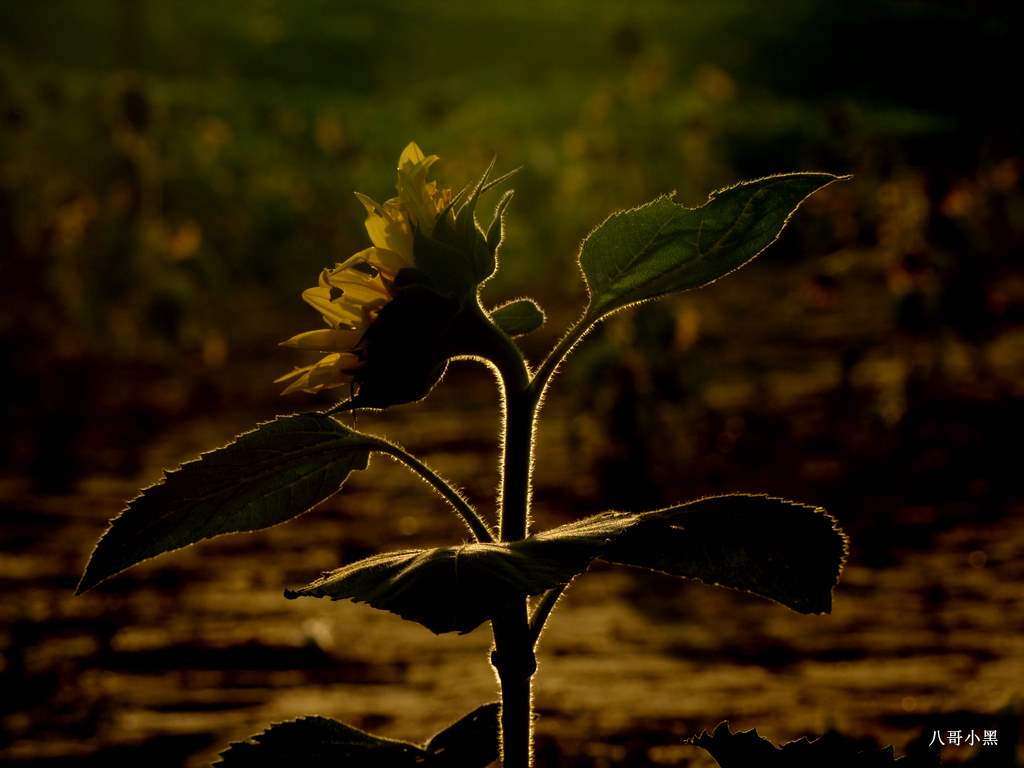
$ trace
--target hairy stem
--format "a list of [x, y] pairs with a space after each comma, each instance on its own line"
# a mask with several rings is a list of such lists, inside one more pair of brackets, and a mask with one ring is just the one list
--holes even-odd
[[[500, 539], [505, 542], [521, 540], [528, 534], [534, 420], [536, 399], [530, 385], [529, 371], [518, 347], [488, 320], [489, 334], [486, 357], [497, 367], [501, 382], [503, 437], [499, 499]], [[532, 677], [537, 667], [530, 636], [526, 597], [492, 620], [494, 643], [491, 660], [499, 678], [501, 690], [501, 751], [503, 768], [529, 768], [532, 764]]]
[[374, 437], [372, 441], [374, 450], [389, 456], [408, 466], [436, 490], [453, 508], [462, 518], [477, 541], [482, 542], [494, 542], [494, 535], [476, 511], [454, 486], [428, 466], [398, 445], [384, 439]]
[[531, 390], [537, 403], [541, 402], [548, 383], [558, 367], [571, 352], [577, 344], [595, 324], [596, 320], [587, 312], [572, 326], [549, 353], [540, 365], [531, 380]]

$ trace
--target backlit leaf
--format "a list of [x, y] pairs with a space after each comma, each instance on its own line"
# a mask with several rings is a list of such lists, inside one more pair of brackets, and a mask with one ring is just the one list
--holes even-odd
[[429, 756], [428, 765], [432, 768], [486, 768], [499, 758], [499, 724], [500, 704], [493, 702], [481, 706], [438, 733], [427, 743], [426, 750]]
[[606, 514], [558, 528], [512, 543], [475, 543], [458, 546], [411, 550], [376, 555], [330, 572], [308, 585], [285, 593], [290, 598], [308, 596], [364, 602], [421, 624], [437, 634], [455, 631], [466, 634], [528, 595], [535, 595], [568, 583], [633, 522], [630, 516], [617, 513]]
[[423, 748], [413, 744], [379, 737], [334, 720], [322, 717], [307, 717], [276, 724], [245, 742], [234, 742], [220, 755], [221, 759], [214, 765], [220, 768], [280, 768], [285, 765], [299, 768], [378, 768], [383, 765], [392, 768], [421, 768], [426, 765], [427, 754]]
[[220, 534], [253, 531], [282, 523], [304, 513], [339, 490], [352, 471], [366, 469], [369, 451], [365, 436], [346, 428], [328, 416], [315, 413], [280, 417], [243, 434], [228, 445], [205, 454], [165, 474], [164, 478], [132, 500], [99, 540], [76, 592], [82, 593], [116, 573], [152, 557]]
[[771, 497], [756, 495], [728, 495], [706, 498], [675, 507], [637, 515], [637, 524], [629, 528], [601, 556], [607, 561], [649, 569], [757, 594], [803, 613], [828, 613], [831, 609], [831, 595], [846, 555], [846, 536], [835, 527], [835, 520], [820, 508]]
[[792, 213], [813, 193], [841, 178], [828, 173], [793, 173], [749, 181], [715, 192], [704, 206], [693, 209], [675, 203], [670, 196], [662, 196], [645, 205], [613, 214], [588, 235], [578, 257], [591, 296], [586, 316], [592, 321], [627, 305], [706, 285], [747, 263], [777, 239]]
[[246, 741], [233, 743], [220, 754], [220, 760], [214, 764], [217, 768], [279, 768], [284, 765], [299, 768], [485, 768], [499, 758], [499, 704], [495, 702], [481, 706], [438, 733], [424, 746], [381, 737], [331, 719], [322, 717], [307, 717], [276, 724]]

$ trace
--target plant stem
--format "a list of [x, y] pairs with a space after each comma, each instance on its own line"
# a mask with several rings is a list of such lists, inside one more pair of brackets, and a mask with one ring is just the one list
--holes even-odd
[[396, 444], [381, 438], [369, 436], [374, 450], [385, 454], [405, 464], [435, 489], [454, 509], [462, 518], [477, 541], [482, 542], [494, 542], [494, 536], [486, 524], [471, 505], [450, 483], [428, 466]]
[[531, 389], [537, 404], [542, 402], [545, 391], [551, 377], [563, 361], [571, 352], [586, 333], [594, 327], [596, 319], [585, 313], [566, 333], [544, 359], [531, 379]]
[[[509, 338], [487, 320], [488, 334], [487, 357], [497, 368], [500, 376], [503, 420], [503, 437], [499, 505], [500, 537], [503, 542], [519, 541], [528, 535], [534, 420], [537, 401], [531, 388], [529, 371], [521, 352]], [[537, 668], [530, 635], [527, 598], [525, 598], [492, 620], [494, 643], [491, 659], [500, 681], [501, 693], [501, 752], [503, 768], [530, 768], [532, 764], [532, 677]]]
[[[499, 505], [500, 539], [504, 542], [520, 541], [528, 535], [529, 529], [535, 422], [546, 386], [559, 364], [592, 326], [594, 320], [587, 313], [569, 330], [547, 357], [532, 377], [521, 352], [512, 340], [485, 318], [488, 330], [485, 357], [498, 367], [502, 386], [503, 440]], [[562, 592], [563, 588], [550, 591], [541, 601], [531, 624], [527, 598], [492, 620], [494, 643], [492, 662], [500, 679], [502, 700], [501, 723], [503, 768], [530, 768], [532, 764], [532, 677], [537, 668], [534, 648], [543, 625]]]

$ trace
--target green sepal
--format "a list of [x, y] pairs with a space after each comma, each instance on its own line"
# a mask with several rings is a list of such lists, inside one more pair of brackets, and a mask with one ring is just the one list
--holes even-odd
[[488, 248], [496, 260], [497, 255], [504, 238], [504, 214], [514, 195], [514, 190], [508, 190], [502, 196], [497, 205], [491, 222], [488, 227], [485, 238]]
[[463, 189], [438, 217], [430, 235], [418, 229], [414, 232], [413, 252], [417, 267], [427, 274], [433, 289], [446, 296], [461, 297], [475, 292], [478, 287], [493, 275], [497, 267], [497, 253], [502, 239], [502, 215], [511, 198], [510, 192], [506, 192], [499, 203], [495, 216], [485, 233], [476, 221], [476, 207], [483, 192], [510, 177], [511, 173], [494, 180], [488, 180], [495, 163], [493, 159], [470, 193]]

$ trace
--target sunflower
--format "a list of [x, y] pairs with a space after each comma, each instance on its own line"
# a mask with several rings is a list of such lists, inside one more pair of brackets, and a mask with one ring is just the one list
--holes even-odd
[[304, 291], [301, 297], [322, 315], [327, 327], [298, 334], [281, 345], [328, 353], [313, 365], [298, 368], [276, 379], [275, 383], [288, 383], [282, 394], [301, 390], [310, 393], [347, 384], [366, 361], [365, 334], [384, 306], [394, 298], [394, 281], [400, 270], [415, 266], [413, 250], [414, 231], [418, 229], [428, 236], [432, 233], [438, 217], [451, 204], [451, 189], [440, 190], [436, 182], [427, 180], [428, 171], [439, 158], [435, 155], [426, 156], [415, 143], [409, 143], [400, 155], [397, 172], [397, 197], [380, 204], [362, 193], [354, 193], [367, 211], [365, 227], [373, 245], [355, 254], [345, 261], [321, 272], [317, 285]]

